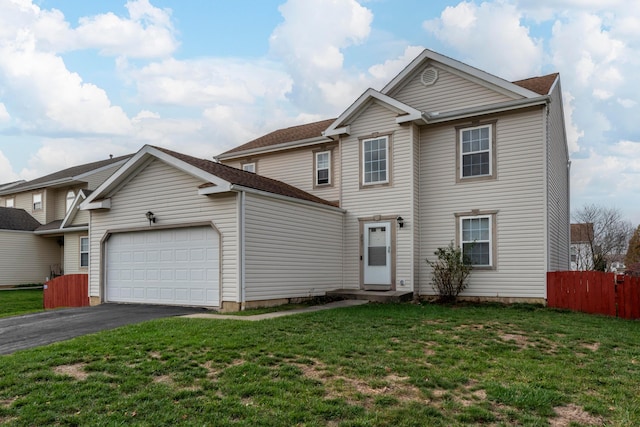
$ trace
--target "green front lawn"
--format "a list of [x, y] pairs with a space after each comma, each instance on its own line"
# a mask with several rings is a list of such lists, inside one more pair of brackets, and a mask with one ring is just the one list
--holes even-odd
[[19, 289], [17, 290], [0, 290], [0, 317], [5, 317], [18, 315], [43, 310], [43, 289]]
[[408, 305], [369, 305], [304, 314], [258, 322], [172, 318], [122, 328], [0, 358], [0, 425], [85, 425], [340, 426], [374, 426], [531, 425], [535, 426], [640, 425], [640, 323], [529, 306], [504, 307], [496, 305], [451, 307]]

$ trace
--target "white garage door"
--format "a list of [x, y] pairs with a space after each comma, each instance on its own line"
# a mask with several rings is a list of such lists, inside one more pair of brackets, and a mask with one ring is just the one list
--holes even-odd
[[106, 243], [106, 302], [117, 302], [201, 306], [219, 306], [219, 235], [210, 227], [183, 228], [122, 233], [112, 235]]

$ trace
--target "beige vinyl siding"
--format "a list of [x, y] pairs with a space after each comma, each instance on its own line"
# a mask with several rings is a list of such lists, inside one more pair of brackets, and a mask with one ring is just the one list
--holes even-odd
[[50, 266], [60, 263], [61, 250], [55, 239], [40, 237], [30, 232], [18, 231], [0, 230], [0, 285], [15, 285], [29, 283], [44, 283], [50, 275]]
[[342, 234], [343, 214], [333, 210], [280, 200], [247, 193], [245, 203], [245, 301], [257, 301], [282, 298], [297, 298], [324, 295], [326, 291], [341, 288], [342, 252]]
[[76, 225], [74, 226], [83, 225], [87, 225], [89, 222], [89, 212], [87, 211], [78, 210], [78, 212], [76, 212], [75, 216], [71, 222], [71, 225]]
[[82, 180], [88, 184], [82, 187], [90, 190], [94, 190], [102, 184], [108, 178], [116, 171], [122, 166], [119, 164], [115, 166], [107, 167], [89, 175], [83, 176]]
[[421, 81], [421, 75], [426, 66], [418, 69], [406, 85], [400, 88], [397, 93], [389, 94], [394, 98], [421, 111], [429, 113], [451, 111], [475, 106], [486, 105], [513, 100], [514, 99], [438, 67], [438, 78], [435, 84], [428, 86], [423, 85]]
[[[405, 281], [404, 289], [411, 290], [413, 286], [412, 280], [413, 274], [412, 269], [413, 261], [412, 244], [415, 222], [413, 216], [414, 211], [411, 203], [413, 194], [412, 181], [413, 173], [412, 169], [410, 125], [399, 126], [395, 123], [396, 113], [376, 103], [372, 103], [351, 125], [351, 134], [342, 140], [342, 197], [341, 207], [347, 210], [345, 232], [344, 287], [350, 289], [360, 288], [360, 244], [361, 240], [359, 224], [359, 218], [392, 217], [391, 226], [397, 227], [395, 218], [402, 215], [406, 224], [403, 229], [397, 229], [395, 250], [396, 276], [392, 278], [398, 290], [400, 279]], [[361, 145], [359, 138], [370, 137], [374, 131], [382, 135], [390, 133], [390, 154], [392, 158], [390, 185], [385, 185], [360, 188], [361, 175], [360, 156]]]
[[413, 268], [412, 268], [414, 276], [413, 282], [415, 291], [419, 291], [420, 276], [421, 264], [424, 260], [420, 245], [420, 222], [421, 218], [419, 213], [420, 191], [420, 127], [413, 124], [412, 139], [412, 192], [413, 190], [412, 212], [413, 224], [411, 224], [411, 233], [413, 237]]
[[137, 227], [148, 228], [149, 224], [145, 216], [146, 212], [150, 210], [156, 215], [157, 222], [154, 226], [181, 225], [200, 222], [212, 222], [220, 232], [221, 246], [221, 301], [237, 301], [237, 207], [236, 194], [231, 194], [212, 196], [202, 196], [197, 194], [198, 188], [203, 182], [166, 164], [159, 160], [154, 160], [111, 198], [111, 209], [91, 211], [90, 268], [90, 296], [100, 296], [100, 242], [108, 230], [124, 229]]
[[[432, 259], [434, 250], [456, 241], [456, 219], [453, 213], [465, 213], [477, 209], [481, 211], [496, 211], [496, 270], [474, 270], [470, 277], [470, 285], [463, 295], [470, 296], [545, 298], [545, 191], [544, 163], [545, 159], [542, 109], [534, 109], [514, 114], [497, 117], [496, 139], [497, 155], [497, 180], [456, 183], [456, 137], [454, 124], [422, 129], [420, 153], [421, 163], [420, 179], [421, 247], [423, 255]], [[432, 294], [430, 267], [421, 262], [421, 294]]]
[[[251, 161], [256, 163], [257, 174], [281, 181], [329, 201], [339, 201], [340, 155], [337, 145], [333, 145], [332, 164], [332, 181], [333, 185], [314, 188], [314, 152], [320, 149], [323, 145], [284, 151], [252, 157]], [[233, 167], [240, 168], [243, 161], [236, 160], [223, 163]]]
[[65, 233], [64, 238], [64, 274], [71, 274], [88, 273], [88, 268], [84, 267], [80, 267], [80, 237], [85, 237], [89, 234], [85, 232], [80, 233]]
[[551, 101], [549, 105], [548, 126], [547, 168], [548, 180], [548, 248], [549, 252], [548, 271], [559, 271], [570, 270], [570, 225], [568, 151], [565, 133], [560, 84], [558, 82], [551, 95]]

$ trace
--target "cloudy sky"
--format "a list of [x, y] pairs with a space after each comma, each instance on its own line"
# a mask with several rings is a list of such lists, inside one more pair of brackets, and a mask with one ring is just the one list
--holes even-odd
[[69, 166], [137, 151], [145, 142], [208, 158], [274, 129], [337, 116], [368, 87], [379, 89], [425, 47], [512, 81], [560, 71], [572, 163], [572, 208], [591, 202], [619, 208], [632, 223], [640, 224], [640, 2], [625, 0], [497, 0], [491, 1], [395, 0], [220, 0], [203, 2], [159, 0], [0, 0], [0, 183], [34, 178]]

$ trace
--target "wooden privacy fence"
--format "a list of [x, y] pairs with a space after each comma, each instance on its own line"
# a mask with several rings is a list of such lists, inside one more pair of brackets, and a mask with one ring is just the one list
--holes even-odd
[[88, 288], [88, 274], [69, 274], [57, 277], [45, 283], [43, 292], [44, 308], [47, 309], [62, 307], [83, 307], [89, 305]]
[[640, 277], [636, 277], [591, 271], [547, 272], [547, 305], [550, 307], [567, 309], [597, 314], [601, 314], [629, 319], [640, 319]]

